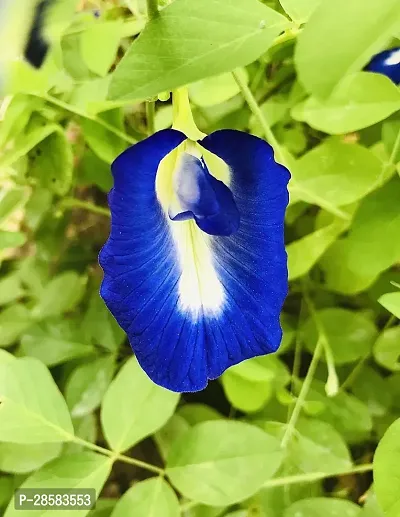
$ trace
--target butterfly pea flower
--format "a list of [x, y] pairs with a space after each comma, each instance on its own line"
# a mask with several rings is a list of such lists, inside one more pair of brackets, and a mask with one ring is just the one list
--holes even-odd
[[365, 68], [365, 70], [372, 72], [379, 73], [386, 76], [390, 79], [396, 84], [400, 84], [400, 47], [389, 49], [381, 52], [374, 56]]
[[209, 379], [216, 379], [229, 367], [247, 359], [277, 351], [282, 335], [279, 317], [288, 288], [287, 271], [287, 257], [284, 246], [284, 215], [288, 200], [287, 184], [290, 176], [286, 168], [275, 162], [272, 148], [264, 140], [237, 130], [220, 130], [198, 139], [177, 129], [165, 129], [126, 149], [112, 164], [114, 185], [109, 195], [109, 204], [112, 218], [110, 235], [100, 254], [100, 263], [104, 271], [101, 296], [121, 327], [126, 331], [133, 350], [142, 368], [155, 383], [175, 392], [192, 392], [204, 389]]

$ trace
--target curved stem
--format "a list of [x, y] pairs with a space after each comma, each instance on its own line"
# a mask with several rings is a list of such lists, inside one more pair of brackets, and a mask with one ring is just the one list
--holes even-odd
[[294, 408], [288, 423], [283, 437], [281, 443], [282, 448], [286, 448], [289, 443], [294, 431], [302, 409], [312, 383], [320, 357], [324, 348], [323, 337], [320, 336], [317, 343], [312, 359], [305, 378], [304, 379], [301, 389]]
[[182, 87], [172, 91], [173, 121], [172, 128], [182, 132], [191, 140], [195, 141], [203, 139], [206, 135], [198, 129], [194, 120], [190, 105], [189, 96], [187, 87]]
[[81, 208], [97, 214], [105, 216], [110, 218], [110, 210], [106, 208], [98, 206], [90, 202], [74, 198], [64, 198], [61, 202], [59, 206], [60, 209], [77, 208]]
[[263, 488], [269, 488], [281, 486], [286, 486], [292, 484], [311, 482], [321, 480], [332, 477], [339, 477], [354, 474], [359, 474], [371, 471], [373, 468], [373, 464], [364, 464], [362, 465], [357, 465], [351, 468], [346, 471], [326, 473], [322, 472], [315, 472], [282, 477], [278, 478], [272, 479], [263, 484]]
[[81, 438], [72, 435], [70, 441], [81, 445], [88, 449], [98, 452], [111, 458], [114, 460], [118, 460], [128, 464], [134, 465], [142, 468], [157, 474], [164, 476], [164, 470], [156, 466], [143, 461], [120, 454], [87, 441]]
[[94, 115], [90, 115], [82, 110], [57, 98], [50, 95], [44, 95], [42, 98], [48, 102], [57, 106], [69, 112], [97, 123], [123, 140], [131, 144], [136, 143], [136, 140], [122, 131], [108, 123], [104, 120], [99, 117]]
[[239, 75], [235, 69], [232, 74], [241, 91], [243, 96], [247, 103], [250, 109], [254, 115], [258, 120], [264, 132], [266, 138], [274, 149], [276, 157], [278, 161], [285, 165], [285, 160], [280, 146], [256, 100], [245, 80]]

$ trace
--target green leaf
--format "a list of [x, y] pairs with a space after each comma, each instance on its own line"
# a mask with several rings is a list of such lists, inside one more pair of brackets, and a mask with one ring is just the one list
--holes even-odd
[[95, 290], [91, 296], [87, 312], [85, 314], [83, 321], [83, 331], [86, 339], [94, 344], [101, 346], [112, 352], [116, 351], [126, 338], [126, 334], [121, 328], [108, 310], [100, 296], [98, 290]]
[[299, 25], [307, 22], [310, 17], [315, 10], [321, 2], [321, 0], [279, 0], [281, 5], [287, 14]]
[[[400, 130], [400, 120], [388, 120], [382, 124], [382, 139], [385, 146], [386, 151], [389, 157], [391, 157], [393, 151], [396, 143], [397, 138], [399, 138]], [[392, 158], [392, 162], [395, 164], [400, 161], [400, 147]]]
[[340, 515], [348, 517], [361, 517], [361, 508], [352, 502], [341, 499], [328, 498], [324, 498], [320, 498], [304, 499], [296, 502], [289, 507], [284, 513], [284, 517], [321, 517], [322, 515], [325, 517], [336, 517]]
[[[286, 450], [286, 457], [284, 462], [285, 468], [288, 474], [303, 473], [321, 471], [328, 473], [332, 472], [345, 471], [351, 467], [351, 457], [347, 446], [343, 438], [333, 426], [326, 422], [317, 419], [301, 418], [296, 425], [296, 430]], [[261, 427], [281, 440], [286, 428], [286, 424], [268, 421], [260, 423]]]
[[298, 42], [295, 55], [295, 60], [300, 80], [309, 92], [318, 97], [327, 97], [344, 76], [360, 70], [368, 61], [372, 55], [378, 52], [392, 35], [400, 22], [400, 13], [397, 0], [387, 0], [383, 3], [372, 0], [337, 0], [333, 2], [322, 2], [313, 15], [298, 38]]
[[180, 439], [190, 426], [183, 416], [176, 414], [174, 414], [168, 421], [154, 436], [155, 441], [157, 445], [161, 455], [165, 459], [168, 455], [171, 447], [175, 440]]
[[8, 307], [0, 313], [0, 346], [5, 347], [12, 345], [32, 323], [32, 321], [30, 313], [26, 307], [20, 304], [16, 304]]
[[[191, 84], [189, 87], [189, 95], [192, 102], [198, 106], [203, 107], [207, 107], [222, 103], [230, 99], [240, 93], [240, 89], [231, 73], [228, 73], [201, 80]], [[245, 69], [238, 69], [237, 72], [244, 82], [248, 82], [248, 75]]]
[[19, 247], [24, 245], [27, 239], [26, 235], [21, 232], [17, 232], [1, 231], [0, 229], [0, 250]]
[[370, 489], [367, 494], [367, 498], [362, 510], [361, 517], [386, 517], [383, 511], [379, 505], [377, 501], [375, 493]]
[[336, 429], [328, 423], [315, 419], [309, 419], [303, 418], [298, 421], [295, 435], [292, 440], [288, 453], [288, 459], [295, 467], [298, 472], [314, 472], [322, 470], [327, 473], [345, 471], [351, 467], [351, 457], [347, 445]]
[[[262, 517], [283, 517], [283, 513], [286, 508], [296, 501], [302, 499], [309, 497], [315, 497], [320, 496], [322, 492], [320, 487], [320, 483], [316, 482], [307, 482], [309, 483], [295, 484], [290, 484], [282, 486], [264, 488], [251, 499], [251, 503], [255, 506], [259, 508]], [[291, 474], [287, 470], [283, 469], [279, 473], [284, 476]]]
[[249, 360], [229, 369], [222, 375], [221, 379], [225, 395], [232, 406], [246, 412], [254, 412], [261, 409], [273, 395], [272, 383], [274, 376], [273, 372], [266, 370], [255, 361]]
[[14, 211], [22, 207], [26, 202], [29, 196], [30, 192], [26, 187], [13, 187], [9, 189], [2, 189], [0, 196], [0, 223], [4, 222]]
[[400, 371], [400, 327], [398, 326], [384, 330], [377, 339], [373, 349], [374, 357], [377, 363], [391, 371]]
[[215, 420], [219, 420], [223, 417], [218, 411], [211, 407], [204, 404], [196, 403], [198, 404], [193, 403], [191, 404], [186, 404], [178, 408], [177, 414], [181, 416], [192, 426], [206, 421]]
[[228, 399], [234, 407], [246, 412], [251, 412], [260, 410], [272, 396], [276, 388], [284, 387], [290, 381], [290, 376], [286, 367], [279, 359], [273, 356], [250, 359], [230, 368], [223, 374], [221, 378], [225, 394]]
[[[89, 146], [98, 157], [110, 165], [120, 153], [121, 154], [127, 147], [127, 143], [116, 135], [96, 122], [82, 117], [81, 124], [83, 134]], [[102, 113], [99, 117], [105, 120], [107, 123], [123, 132], [123, 113], [119, 108]], [[110, 180], [111, 178], [111, 173], [109, 172]]]
[[[344, 239], [337, 241], [327, 252], [320, 263], [325, 273], [325, 279], [327, 287], [332, 290], [348, 294], [352, 294], [368, 288], [375, 280], [380, 273], [398, 261], [400, 257], [400, 239], [398, 239], [398, 229], [400, 222], [400, 213], [398, 209], [398, 201], [400, 197], [400, 182], [395, 178], [378, 190], [372, 193], [362, 201], [354, 217], [348, 236]], [[360, 257], [368, 257], [368, 260], [361, 260]]]
[[102, 111], [113, 108], [114, 104], [106, 100], [111, 80], [111, 74], [105, 77], [86, 80], [74, 88], [70, 100], [71, 105], [75, 106], [80, 110], [89, 115], [94, 115]]
[[3, 472], [22, 473], [31, 472], [41, 467], [61, 454], [62, 444], [58, 443], [21, 444], [2, 442], [0, 445], [0, 468]]
[[289, 244], [286, 248], [288, 258], [289, 280], [293, 280], [306, 274], [318, 261], [325, 252], [335, 241], [341, 233], [345, 230], [348, 225], [346, 221], [338, 220], [327, 226], [307, 235], [304, 237]]
[[9, 476], [7, 477], [3, 476], [0, 476], [0, 507], [1, 509], [8, 504], [9, 501], [11, 500], [15, 490], [13, 477]]
[[317, 414], [319, 419], [329, 423], [345, 438], [348, 443], [355, 443], [367, 439], [372, 429], [372, 420], [367, 406], [355, 397], [341, 390], [336, 396], [327, 398], [326, 396], [324, 383], [318, 381], [314, 381], [307, 400], [321, 405], [323, 410]]
[[387, 293], [381, 296], [378, 300], [379, 303], [399, 319], [400, 319], [400, 292], [395, 292], [391, 293]]
[[[110, 473], [112, 465], [112, 461], [109, 457], [89, 452], [84, 452], [63, 456], [46, 465], [26, 479], [26, 481], [18, 488], [23, 489], [26, 487], [39, 489], [46, 488], [54, 489], [55, 493], [58, 488], [65, 488], [82, 489], [93, 488], [98, 496]], [[5, 513], [5, 517], [31, 517], [33, 510], [23, 510], [15, 509], [13, 500], [11, 501]], [[65, 514], [66, 511], [54, 510], [43, 509], [34, 513], [38, 516], [55, 517]], [[79, 517], [83, 517], [89, 513], [89, 509], [83, 510], [74, 510], [74, 516]]]
[[84, 293], [86, 285], [86, 277], [81, 277], [74, 271], [68, 271], [60, 274], [52, 279], [46, 286], [37, 304], [32, 311], [32, 315], [38, 319], [43, 319], [52, 316], [56, 316], [72, 310], [78, 304]]
[[169, 91], [186, 84], [208, 77], [220, 74], [251, 63], [269, 48], [276, 36], [288, 26], [288, 21], [281, 15], [255, 0], [203, 0], [199, 2], [192, 0], [177, 0], [160, 12], [159, 16], [149, 22], [140, 36], [132, 45], [113, 74], [110, 89], [111, 99], [138, 100], [154, 96], [164, 91]]
[[[260, 106], [262, 113], [268, 122], [271, 127], [282, 120], [287, 114], [289, 109], [289, 103], [286, 95], [278, 94], [271, 97], [265, 102]], [[249, 126], [252, 133], [257, 136], [264, 137], [264, 131], [260, 123], [258, 118], [252, 115]]]
[[112, 178], [109, 164], [101, 159], [92, 151], [89, 148], [85, 153], [78, 165], [77, 173], [79, 184], [93, 184], [99, 187], [104, 192], [108, 193], [112, 187]]
[[2, 402], [0, 406], [0, 441], [31, 444], [50, 442], [60, 442], [70, 440], [74, 431], [67, 407], [63, 398], [46, 367], [38, 360], [31, 358], [23, 358], [4, 363], [0, 361], [0, 398]]
[[80, 417], [92, 412], [100, 405], [102, 398], [108, 387], [112, 379], [115, 367], [115, 361], [113, 357], [100, 357], [86, 364], [81, 364], [75, 368], [69, 377], [65, 389], [65, 396], [67, 404], [73, 417]]
[[88, 515], [88, 517], [111, 517], [111, 515], [116, 503], [116, 499], [111, 499], [101, 498], [96, 502], [96, 506]]
[[[377, 330], [373, 322], [361, 313], [340, 308], [329, 308], [318, 311], [316, 315], [325, 335], [333, 354], [336, 364], [342, 364], [349, 363], [368, 355], [371, 350], [377, 335]], [[314, 351], [317, 342], [319, 333], [315, 322], [315, 318], [310, 317], [302, 328], [302, 336], [305, 344], [309, 351]]]
[[281, 464], [283, 454], [278, 441], [254, 426], [240, 422], [220, 420], [199, 424], [187, 431], [173, 446], [168, 457], [166, 472], [174, 486], [186, 497], [192, 500], [213, 506], [219, 506], [231, 504], [245, 499], [258, 491], [266, 480], [272, 477]]
[[[98, 435], [97, 416], [93, 412], [82, 417], [73, 419], [73, 424], [76, 437], [80, 438], [86, 442], [95, 443]], [[68, 454], [85, 451], [85, 446], [78, 442], [73, 442], [69, 442], [65, 444], [63, 450], [64, 454]]]
[[326, 99], [320, 99], [313, 97], [298, 105], [292, 111], [292, 116], [297, 120], [306, 122], [312, 127], [330, 134], [339, 134], [352, 132], [372, 125], [384, 119], [393, 113], [400, 109], [400, 92], [396, 85], [389, 79], [383, 75], [361, 72], [343, 78], [337, 86], [331, 96]]
[[72, 182], [73, 166], [73, 155], [71, 145], [66, 137], [65, 132], [61, 127], [56, 126], [55, 130], [40, 142], [30, 154], [30, 161], [29, 174], [38, 181], [41, 186], [50, 190], [59, 195], [65, 195], [70, 188]]
[[362, 370], [352, 382], [351, 390], [358, 399], [362, 401], [368, 406], [371, 416], [376, 417], [384, 417], [389, 411], [392, 405], [392, 397], [391, 393], [387, 388], [387, 380], [382, 377], [376, 370], [368, 366], [364, 365]]
[[36, 188], [33, 192], [25, 207], [25, 213], [26, 223], [31, 230], [37, 230], [46, 214], [52, 207], [53, 197], [52, 193], [48, 189], [40, 188]]
[[207, 505], [197, 504], [186, 512], [188, 517], [220, 517], [223, 515], [225, 515], [226, 507], [212, 507]]
[[91, 346], [83, 343], [82, 339], [77, 330], [71, 322], [67, 320], [61, 321], [50, 321], [35, 325], [23, 334], [21, 340], [21, 348], [24, 354], [38, 359], [49, 367], [57, 365], [73, 359], [90, 355], [94, 353], [95, 349]]
[[82, 34], [79, 32], [72, 32], [72, 33], [64, 35], [61, 42], [62, 58], [62, 63], [68, 75], [76, 82], [87, 82], [91, 79], [97, 77], [94, 73], [89, 70], [85, 61], [82, 56], [81, 47], [81, 38]]
[[89, 70], [101, 76], [105, 76], [108, 72], [115, 60], [122, 34], [123, 22], [121, 18], [117, 20], [100, 22], [91, 24], [81, 35], [80, 42], [82, 57]]
[[[321, 144], [304, 155], [299, 159], [292, 170], [293, 177], [296, 183], [315, 198], [321, 198], [326, 202], [337, 207], [350, 204], [362, 198], [378, 185], [382, 172], [382, 163], [371, 151], [357, 144], [351, 144], [345, 143], [337, 138], [333, 137], [326, 140]], [[311, 197], [309, 202], [313, 202]]]
[[19, 138], [13, 147], [0, 156], [0, 167], [6, 167], [11, 165], [21, 158], [25, 156], [36, 146], [54, 132], [59, 130], [58, 126], [54, 124], [50, 124], [43, 127], [37, 127], [31, 131]]
[[0, 350], [0, 364], [2, 363], [4, 364], [17, 359], [10, 353], [5, 350], [1, 349]]
[[378, 502], [382, 508], [386, 517], [398, 517], [400, 510], [400, 418], [391, 425], [378, 445], [374, 458], [374, 484], [375, 492]]
[[0, 126], [0, 148], [5, 150], [6, 143], [12, 140], [16, 140], [25, 128], [30, 118], [33, 111], [41, 107], [43, 103], [41, 99], [26, 95], [18, 94], [12, 97], [6, 108], [5, 113], [4, 112]]
[[162, 427], [165, 422], [172, 416], [179, 399], [179, 395], [158, 386], [151, 381], [139, 366], [136, 358], [132, 357], [122, 368], [108, 389], [103, 399], [101, 411], [101, 421], [105, 437], [114, 451], [120, 452], [129, 448]]
[[137, 515], [141, 517], [154, 517], [158, 516], [167, 517], [178, 517], [181, 515], [179, 503], [175, 493], [162, 477], [157, 477], [146, 480], [136, 484], [127, 491], [117, 503], [111, 517], [125, 517], [128, 515]]

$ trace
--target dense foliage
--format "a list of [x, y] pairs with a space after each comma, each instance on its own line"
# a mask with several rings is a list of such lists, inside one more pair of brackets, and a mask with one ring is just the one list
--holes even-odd
[[[93, 487], [101, 496], [92, 517], [179, 517], [335, 517], [398, 517], [400, 513], [400, 334], [400, 269], [400, 90], [389, 78], [362, 70], [374, 53], [400, 43], [400, 6], [398, 0], [184, 0], [160, 2], [161, 11], [147, 23], [145, 1], [135, 0], [81, 2], [77, 13], [65, 25], [42, 69], [35, 70], [22, 61], [14, 63], [1, 106], [0, 139], [0, 403], [0, 510], [6, 517], [32, 515], [15, 509], [11, 497], [16, 487]], [[277, 159], [291, 170], [290, 203], [286, 216], [290, 290], [282, 316], [284, 339], [278, 353], [248, 361], [230, 369], [200, 393], [180, 396], [154, 385], [140, 369], [123, 334], [97, 294], [102, 275], [96, 259], [110, 229], [106, 195], [112, 184], [110, 164], [124, 148], [171, 124], [170, 90], [187, 84], [196, 123], [205, 134], [220, 128], [236, 128], [266, 138], [274, 147]]]

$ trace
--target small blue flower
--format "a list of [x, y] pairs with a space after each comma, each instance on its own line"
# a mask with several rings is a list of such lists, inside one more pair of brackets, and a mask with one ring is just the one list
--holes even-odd
[[374, 56], [365, 68], [365, 70], [372, 72], [379, 73], [386, 76], [390, 79], [396, 84], [400, 84], [400, 47], [396, 47], [382, 52]]
[[141, 366], [154, 382], [172, 391], [189, 392], [204, 389], [209, 379], [217, 378], [229, 367], [249, 358], [274, 352], [279, 346], [282, 334], [279, 318], [288, 287], [287, 274], [287, 258], [284, 246], [284, 216], [288, 200], [287, 184], [290, 176], [286, 168], [274, 161], [272, 149], [264, 140], [236, 130], [220, 130], [197, 142], [191, 141], [180, 131], [168, 128], [127, 149], [112, 164], [114, 187], [108, 196], [112, 219], [110, 236], [100, 254], [100, 263], [104, 271], [101, 295], [109, 309], [126, 333]]

